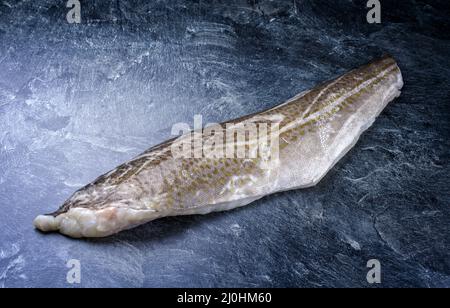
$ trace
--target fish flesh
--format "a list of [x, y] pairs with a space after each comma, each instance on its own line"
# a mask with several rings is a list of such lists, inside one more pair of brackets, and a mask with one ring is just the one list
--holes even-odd
[[[354, 146], [362, 133], [369, 128], [388, 103], [400, 95], [403, 84], [402, 74], [395, 60], [390, 56], [385, 56], [301, 94], [274, 108], [216, 125], [215, 130], [195, 130], [156, 146], [99, 178], [90, 184], [76, 192], [55, 213], [38, 216], [34, 222], [35, 227], [44, 232], [57, 231], [72, 238], [106, 237], [162, 217], [181, 215], [206, 214], [213, 212], [229, 210], [246, 205], [267, 195], [284, 191], [315, 186], [339, 160]], [[191, 149], [191, 141], [204, 145], [216, 140], [213, 153], [205, 154], [203, 150], [190, 156], [179, 149]], [[219, 130], [232, 138], [217, 139]], [[257, 127], [258, 134], [246, 133], [249, 127]], [[245, 150], [239, 155], [230, 150], [239, 148]], [[269, 132], [268, 138], [260, 132]], [[243, 132], [244, 139], [238, 137]]]

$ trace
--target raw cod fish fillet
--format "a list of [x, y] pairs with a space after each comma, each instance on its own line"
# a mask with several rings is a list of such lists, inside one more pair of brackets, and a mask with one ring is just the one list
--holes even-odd
[[[96, 180], [78, 191], [53, 214], [38, 216], [34, 222], [35, 227], [44, 232], [57, 231], [72, 238], [95, 237], [105, 237], [163, 217], [181, 215], [204, 214], [241, 207], [272, 193], [315, 186], [327, 173], [355, 144], [363, 132], [370, 127], [389, 102], [398, 97], [403, 86], [402, 74], [395, 60], [388, 55], [335, 79], [300, 94], [287, 102], [269, 110], [220, 124], [226, 134], [229, 128], [226, 124], [277, 123], [278, 144], [269, 141], [268, 151], [277, 151], [277, 156], [249, 155], [243, 158], [200, 157], [194, 158], [176, 156], [173, 151], [174, 144], [193, 135], [187, 134], [154, 147]], [[255, 148], [248, 145], [262, 143], [264, 138], [258, 138], [254, 136], [247, 139], [246, 149]], [[238, 138], [224, 140], [221, 146], [234, 148]], [[211, 137], [204, 133], [201, 140], [206, 143]]]

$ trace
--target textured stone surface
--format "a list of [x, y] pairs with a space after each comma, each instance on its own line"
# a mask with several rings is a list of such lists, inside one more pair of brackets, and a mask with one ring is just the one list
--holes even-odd
[[[366, 1], [285, 0], [277, 1], [193, 1], [82, 1], [82, 25], [71, 25], [64, 20], [67, 10], [61, 1], [0, 0], [0, 287], [41, 286], [66, 287], [66, 261], [79, 258], [82, 266], [82, 287], [168, 286], [179, 287], [266, 287], [297, 286], [368, 287], [366, 263], [369, 259], [378, 258], [382, 265], [382, 286], [428, 287], [439, 286], [450, 287], [450, 78], [449, 1], [383, 1], [382, 25], [369, 25], [366, 21]], [[267, 197], [245, 208], [211, 215], [163, 219], [107, 239], [76, 241], [57, 235], [44, 235], [32, 229], [32, 221], [37, 214], [53, 211], [78, 188], [150, 146], [169, 138], [172, 124], [179, 122], [192, 123], [194, 114], [202, 114], [206, 121], [222, 121], [269, 107], [384, 53], [390, 53], [397, 58], [404, 74], [405, 86], [402, 96], [388, 107], [357, 145], [317, 187]]]

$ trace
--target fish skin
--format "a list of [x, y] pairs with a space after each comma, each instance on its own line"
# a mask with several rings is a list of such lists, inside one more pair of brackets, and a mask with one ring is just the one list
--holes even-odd
[[[338, 161], [354, 146], [362, 133], [369, 128], [388, 103], [399, 96], [403, 83], [402, 74], [395, 60], [390, 56], [385, 56], [331, 81], [326, 82], [308, 91], [302, 93], [285, 103], [271, 109], [221, 124], [222, 129], [227, 132], [227, 123], [242, 124], [276, 123], [278, 127], [279, 146], [276, 158], [200, 158], [179, 158], [173, 156], [173, 147], [191, 135], [173, 139], [152, 148], [130, 161], [109, 172], [75, 193], [59, 210], [52, 214], [38, 216], [34, 222], [35, 227], [44, 232], [58, 231], [73, 238], [94, 237], [105, 237], [162, 217], [181, 215], [206, 214], [211, 212], [228, 210], [246, 205], [271, 193], [313, 186], [317, 184]], [[261, 139], [249, 137], [248, 143], [258, 143]], [[202, 142], [210, 140], [208, 136], [202, 136]], [[236, 145], [227, 141], [223, 147]], [[270, 144], [269, 149], [273, 152], [275, 144]]]

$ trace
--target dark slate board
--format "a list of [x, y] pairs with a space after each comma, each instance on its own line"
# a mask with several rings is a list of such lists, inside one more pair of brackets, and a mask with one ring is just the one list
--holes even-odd
[[[366, 1], [291, 0], [271, 1], [218, 0], [130, 1], [82, 1], [82, 24], [67, 24], [64, 1], [0, 0], [0, 287], [68, 287], [66, 261], [80, 259], [82, 272], [80, 287], [370, 287], [366, 280], [366, 261], [376, 258], [382, 263], [382, 287], [450, 287], [450, 101], [449, 1], [382, 1], [382, 24], [372, 25], [366, 22]], [[383, 53], [390, 53], [398, 60], [404, 75], [405, 87], [402, 96], [389, 106], [351, 152], [337, 165], [317, 187], [270, 196], [242, 209], [209, 215], [163, 219], [107, 239], [76, 241], [56, 234], [44, 235], [33, 229], [32, 222], [36, 215], [53, 211], [77, 189], [124, 161], [169, 137], [171, 126], [178, 122], [192, 123], [194, 114], [203, 114], [205, 123], [230, 119], [270, 107], [320, 82], [334, 77]]]

